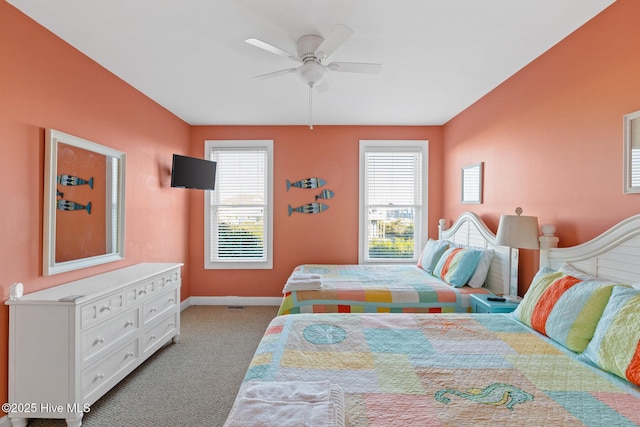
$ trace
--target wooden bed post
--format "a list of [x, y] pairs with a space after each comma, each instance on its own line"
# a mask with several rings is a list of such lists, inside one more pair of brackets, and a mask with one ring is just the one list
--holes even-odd
[[539, 237], [540, 245], [540, 262], [539, 264], [540, 268], [545, 267], [549, 265], [548, 258], [549, 260], [549, 249], [557, 248], [559, 239], [555, 234], [556, 229], [555, 225], [551, 224], [544, 224], [541, 228], [543, 235]]

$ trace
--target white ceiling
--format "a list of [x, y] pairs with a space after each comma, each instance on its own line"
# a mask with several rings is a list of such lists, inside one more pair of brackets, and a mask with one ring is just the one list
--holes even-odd
[[614, 0], [224, 0], [6, 0], [11, 4], [177, 116], [192, 125], [304, 125], [308, 123], [309, 101], [307, 88], [294, 73], [262, 81], [254, 76], [299, 65], [283, 57], [274, 55], [245, 43], [245, 38], [254, 37], [295, 53], [295, 41], [304, 34], [327, 35], [338, 22], [352, 28], [354, 33], [325, 63], [335, 61], [383, 63], [380, 74], [330, 73], [327, 77], [331, 90], [313, 94], [313, 123], [319, 125], [442, 125], [611, 4]]

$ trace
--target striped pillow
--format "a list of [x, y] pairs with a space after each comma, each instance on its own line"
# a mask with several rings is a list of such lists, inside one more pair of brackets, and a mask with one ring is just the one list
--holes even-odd
[[567, 274], [547, 268], [543, 268], [535, 276], [529, 289], [514, 313], [519, 320], [575, 352], [583, 352], [589, 343], [611, 294], [612, 289], [616, 284], [601, 280], [582, 280]]
[[483, 252], [479, 250], [464, 248], [454, 248], [447, 249], [440, 259], [437, 264], [433, 274], [438, 277], [444, 280], [455, 287], [462, 287], [467, 283], [475, 271], [477, 267]]
[[603, 369], [640, 386], [640, 290], [624, 286], [616, 286], [613, 291], [592, 339], [584, 353], [586, 357]]

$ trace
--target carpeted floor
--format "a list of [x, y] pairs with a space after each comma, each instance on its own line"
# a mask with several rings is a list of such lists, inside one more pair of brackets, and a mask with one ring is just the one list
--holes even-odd
[[[177, 344], [169, 344], [161, 349], [91, 407], [90, 411], [83, 417], [83, 427], [146, 427], [203, 426], [210, 427], [223, 426], [252, 356], [269, 322], [277, 314], [277, 307], [264, 307], [248, 306], [243, 308], [216, 306], [191, 306], [181, 313], [181, 341]], [[39, 420], [30, 420], [29, 427], [55, 427], [67, 425], [63, 420]]]

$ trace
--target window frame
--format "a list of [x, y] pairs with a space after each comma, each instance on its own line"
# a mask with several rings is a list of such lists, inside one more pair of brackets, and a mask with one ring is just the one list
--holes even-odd
[[[217, 190], [205, 191], [204, 210], [204, 238], [205, 242], [204, 269], [273, 269], [273, 159], [274, 155], [273, 140], [205, 140], [205, 158], [211, 160], [211, 151], [236, 150], [249, 150], [259, 148], [267, 152], [266, 167], [266, 178], [265, 189], [266, 193], [265, 220], [265, 238], [266, 260], [256, 261], [211, 261], [211, 253], [212, 231], [211, 210], [213, 193]], [[216, 180], [216, 188], [219, 184], [219, 180]]]
[[[426, 242], [428, 233], [428, 174], [429, 170], [428, 155], [429, 140], [360, 140], [359, 153], [359, 227], [358, 260], [359, 264], [409, 264], [417, 262], [423, 247]], [[368, 152], [416, 152], [421, 154], [421, 189], [420, 194], [421, 200], [419, 218], [414, 223], [414, 253], [412, 258], [402, 259], [383, 258], [379, 259], [369, 258], [367, 253], [368, 231], [368, 202], [366, 198], [367, 192], [367, 173], [366, 156]]]

